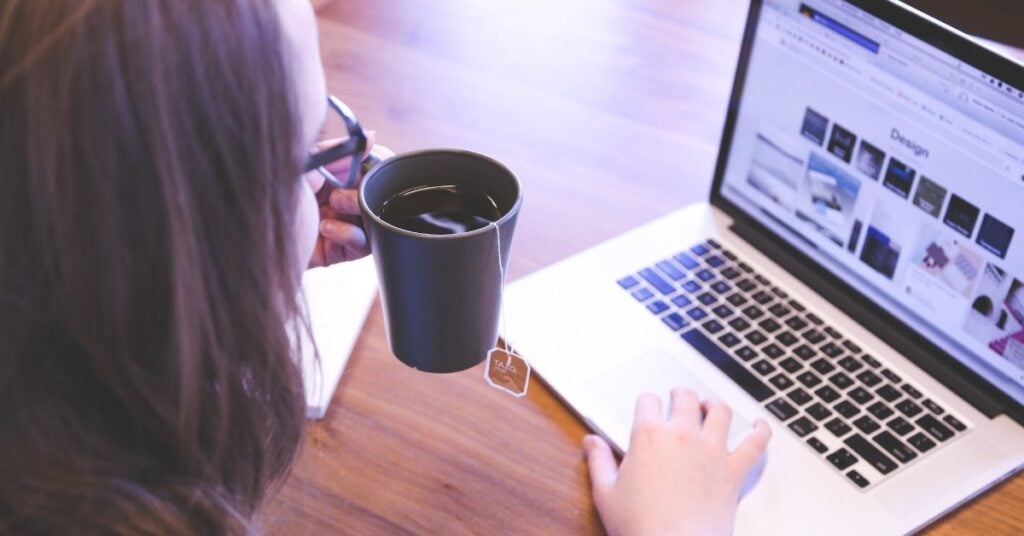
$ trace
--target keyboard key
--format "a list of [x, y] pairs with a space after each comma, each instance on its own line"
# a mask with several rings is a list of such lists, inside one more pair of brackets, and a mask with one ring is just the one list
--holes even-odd
[[781, 421], [786, 421], [797, 414], [797, 410], [784, 399], [780, 398], [768, 403], [765, 407]]
[[826, 375], [836, 369], [834, 366], [824, 358], [820, 358], [810, 364], [811, 368], [812, 368], [822, 375]]
[[672, 279], [676, 281], [683, 279], [685, 275], [683, 271], [679, 269], [677, 265], [664, 259], [663, 261], [656, 263], [656, 267]]
[[686, 268], [690, 270], [696, 269], [700, 265], [697, 261], [688, 254], [684, 252], [682, 252], [672, 257], [677, 261]]
[[862, 415], [852, 423], [860, 430], [866, 434], [870, 434], [878, 430], [881, 426], [873, 419], [867, 415]]
[[813, 313], [808, 313], [805, 317], [811, 323], [819, 326], [823, 324], [824, 322], [822, 319]]
[[905, 399], [900, 402], [896, 404], [896, 408], [907, 417], [911, 418], [917, 415], [922, 412], [922, 408], [915, 403], [909, 399]]
[[832, 412], [827, 407], [820, 403], [816, 402], [805, 409], [806, 413], [812, 417], [815, 421], [821, 421], [832, 415]]
[[842, 344], [846, 349], [852, 353], [857, 354], [861, 352], [861, 348], [857, 345], [851, 341], [847, 340], [842, 342]]
[[729, 332], [719, 337], [719, 341], [726, 347], [731, 348], [737, 345], [742, 341], [733, 333]]
[[746, 362], [754, 358], [758, 355], [755, 350], [748, 346], [744, 346], [736, 350], [736, 355], [742, 360]]
[[718, 300], [717, 296], [708, 292], [704, 292], [697, 296], [697, 300], [701, 303], [705, 305], [709, 305], [716, 302]]
[[942, 415], [945, 410], [940, 406], [930, 399], [925, 399], [922, 403], [929, 411], [936, 415]]
[[790, 373], [794, 373], [800, 370], [804, 366], [799, 362], [791, 357], [789, 357], [779, 363], [779, 366], [785, 370]]
[[910, 448], [896, 437], [886, 430], [873, 437], [874, 441], [884, 449], [891, 456], [901, 463], [905, 464], [917, 457], [917, 454]]
[[748, 279], [742, 279], [736, 282], [736, 286], [745, 292], [749, 292], [755, 288], [756, 288], [756, 285]]
[[847, 395], [856, 402], [861, 405], [863, 405], [875, 398], [870, 392], [863, 388], [859, 386], [847, 392]]
[[710, 286], [716, 292], [723, 295], [730, 292], [732, 288], [729, 284], [724, 281], [717, 281]]
[[763, 329], [769, 333], [773, 333], [783, 327], [777, 322], [774, 319], [768, 318], [761, 321], [758, 325]]
[[778, 346], [774, 342], [763, 347], [761, 351], [770, 358], [774, 360], [778, 358], [784, 354], [784, 351]]
[[762, 375], [768, 375], [776, 370], [775, 366], [768, 361], [763, 359], [753, 363], [751, 367], [756, 371]]
[[720, 271], [721, 275], [728, 280], [733, 280], [739, 277], [741, 274], [739, 271], [732, 267], [726, 267]]
[[882, 402], [878, 401], [869, 406], [866, 410], [878, 419], [883, 421], [894, 414], [894, 411]]
[[698, 307], [694, 307], [685, 313], [694, 320], [698, 321], [708, 316], [706, 312], [702, 309]]
[[844, 390], [853, 385], [853, 380], [851, 379], [845, 374], [841, 372], [838, 372], [830, 377], [829, 376], [829, 380], [837, 389]]
[[803, 329], [808, 326], [807, 322], [802, 319], [798, 316], [793, 316], [785, 321], [785, 324], [795, 331], [798, 331]]
[[761, 274], [757, 274], [753, 276], [757, 282], [764, 286], [770, 286], [771, 282]]
[[937, 419], [933, 416], [929, 414], [925, 414], [914, 422], [936, 439], [940, 441], [945, 441], [950, 438], [953, 437], [954, 433]]
[[696, 272], [695, 276], [702, 281], [707, 282], [715, 278], [714, 274], [710, 271], [706, 269], [703, 269]]
[[806, 308], [799, 302], [795, 299], [792, 299], [788, 302], [791, 308], [798, 312], [805, 312]]
[[839, 470], [844, 470], [853, 465], [859, 460], [852, 453], [845, 448], [841, 448], [825, 458]]
[[923, 453], [935, 447], [936, 443], [926, 436], [924, 433], [919, 432], [908, 438], [908, 442], [918, 450]]
[[689, 324], [687, 320], [683, 316], [678, 313], [673, 313], [662, 317], [662, 321], [672, 330], [677, 331], [681, 329]]
[[818, 354], [809, 346], [805, 344], [799, 346], [793, 350], [794, 354], [806, 361], [812, 358]]
[[787, 306], [781, 303], [776, 303], [768, 309], [771, 314], [780, 319], [788, 315], [791, 311]]
[[842, 396], [829, 385], [824, 385], [815, 391], [815, 393], [818, 397], [827, 403], [831, 403]]
[[721, 249], [722, 246], [715, 240], [711, 238], [710, 238], [706, 240], [705, 244], [711, 248], [717, 249]]
[[779, 373], [768, 381], [780, 391], [784, 391], [793, 385], [793, 383], [785, 374]]
[[902, 378], [890, 370], [886, 368], [881, 371], [881, 375], [883, 376], [891, 382], [895, 384], [898, 384], [902, 382]]
[[743, 305], [748, 301], [746, 297], [742, 293], [737, 292], [737, 293], [732, 294], [726, 299], [729, 303], [735, 307], [739, 307]]
[[753, 268], [748, 265], [748, 264], [744, 262], [740, 262], [738, 265], [740, 269], [747, 273], [753, 273]]
[[903, 385], [902, 388], [905, 393], [912, 398], [917, 399], [921, 398], [923, 395], [918, 390], [908, 383]]
[[742, 310], [743, 314], [751, 320], [756, 320], [764, 315], [763, 311], [755, 305], [750, 305]]
[[723, 330], [724, 326], [720, 324], [717, 320], [712, 319], [704, 323], [703, 326], [710, 334], [715, 334]]
[[796, 433], [799, 437], [803, 437], [818, 429], [816, 424], [806, 417], [802, 416], [788, 424], [789, 428]]
[[618, 284], [624, 289], [630, 289], [640, 283], [635, 277], [631, 276], [627, 276], [617, 281]]
[[660, 314], [669, 309], [669, 306], [665, 303], [659, 300], [655, 300], [647, 304], [647, 309], [655, 314]]
[[902, 395], [900, 391], [894, 387], [888, 384], [886, 384], [879, 388], [875, 391], [877, 395], [888, 402], [892, 402], [901, 397]]
[[680, 308], [683, 308], [691, 304], [693, 302], [686, 296], [681, 294], [672, 298], [671, 300], [673, 304]]
[[690, 251], [699, 256], [703, 256], [709, 252], [708, 248], [702, 244], [698, 244], [690, 248]]
[[842, 339], [842, 334], [830, 326], [823, 327], [823, 331], [834, 339]]
[[945, 422], [954, 429], [961, 432], [966, 430], [966, 426], [957, 419], [951, 415], [948, 415], [943, 418], [944, 423]]
[[681, 336], [685, 340], [720, 370], [728, 376], [756, 400], [760, 402], [772, 396], [774, 392], [771, 387], [764, 383], [745, 368], [742, 364], [731, 357], [698, 329], [692, 329]]
[[847, 400], [844, 400], [833, 406], [834, 410], [845, 418], [849, 419], [851, 418], [860, 412], [860, 409]]
[[722, 249], [720, 253], [726, 258], [731, 261], [735, 261], [739, 259], [738, 258], [735, 254], [728, 250]]
[[645, 301], [653, 297], [654, 295], [652, 291], [646, 288], [641, 288], [631, 293], [633, 294], [631, 295], [637, 300], [641, 302]]
[[837, 362], [844, 369], [849, 372], [855, 372], [864, 367], [861, 363], [852, 356], [847, 356]]
[[865, 488], [869, 486], [870, 482], [863, 476], [855, 470], [851, 470], [845, 474], [854, 484], [861, 488]]
[[727, 305], [721, 304], [711, 309], [715, 314], [721, 318], [725, 319], [733, 315], [734, 311]]
[[861, 360], [865, 363], [872, 368], [879, 368], [882, 364], [879, 362], [869, 354], [865, 354], [861, 356]]
[[681, 288], [691, 294], [695, 293], [701, 290], [700, 284], [694, 281], [687, 281], [681, 285]]
[[868, 387], [872, 387], [876, 385], [882, 381], [880, 377], [871, 370], [866, 370], [857, 375], [857, 379], [862, 383]]
[[761, 290], [751, 296], [753, 300], [762, 305], [766, 304], [774, 300], [771, 295], [765, 291]]
[[790, 332], [786, 331], [778, 334], [775, 338], [779, 343], [787, 347], [793, 346], [795, 344], [800, 341]]
[[813, 345], [817, 345], [826, 339], [822, 333], [813, 327], [802, 334], [803, 338]]
[[830, 342], [820, 347], [821, 351], [831, 358], [835, 358], [842, 355], [843, 351], [837, 344]]
[[711, 255], [704, 258], [705, 262], [712, 267], [717, 268], [721, 266], [725, 263], [724, 259], [715, 255]]
[[823, 442], [814, 437], [809, 437], [806, 442], [811, 447], [820, 454], [827, 452], [828, 448]]
[[817, 385], [821, 383], [821, 381], [819, 377], [810, 371], [806, 371], [797, 376], [797, 380], [805, 386], [809, 388]]
[[896, 417], [887, 423], [887, 426], [896, 433], [901, 436], [908, 434], [914, 430], [913, 426], [901, 417]]
[[848, 437], [844, 440], [844, 444], [863, 459], [880, 473], [884, 475], [890, 473], [898, 467], [896, 463], [882, 452], [875, 447], [858, 433]]
[[727, 323], [733, 329], [738, 332], [744, 331], [750, 327], [750, 323], [741, 317], [737, 317]]
[[813, 397], [808, 393], [799, 387], [794, 389], [787, 394], [788, 398], [793, 402], [799, 406], [802, 406], [812, 401]]
[[838, 417], [837, 417], [825, 424], [825, 428], [829, 430], [835, 437], [840, 438], [851, 431], [853, 429]]
[[786, 299], [788, 298], [788, 294], [778, 287], [772, 287], [771, 292], [781, 299]]
[[745, 335], [746, 339], [752, 344], [756, 346], [759, 346], [765, 342], [767, 338], [764, 334], [759, 331], [755, 329]]
[[675, 292], [675, 287], [666, 281], [653, 270], [649, 268], [645, 268], [639, 272], [640, 276], [656, 289], [662, 294], [667, 296]]

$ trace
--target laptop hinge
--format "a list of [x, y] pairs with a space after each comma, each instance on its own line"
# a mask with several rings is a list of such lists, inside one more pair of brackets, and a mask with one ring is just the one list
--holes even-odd
[[893, 316], [865, 298], [857, 295], [835, 276], [822, 269], [811, 267], [811, 261], [794, 248], [776, 236], [759, 229], [742, 218], [737, 218], [730, 229], [763, 253], [926, 372], [938, 380], [990, 419], [1005, 413], [1024, 427], [1024, 407], [993, 387], [978, 375], [923, 337], [906, 329], [900, 329], [901, 323]]

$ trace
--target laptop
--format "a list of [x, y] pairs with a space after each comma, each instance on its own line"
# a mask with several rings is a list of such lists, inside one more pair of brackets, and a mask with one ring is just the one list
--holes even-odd
[[889, 534], [915, 531], [1016, 472], [1024, 465], [1024, 168], [1024, 68], [953, 29], [903, 5], [883, 0], [752, 0], [709, 201], [684, 208], [511, 284], [505, 294], [510, 342], [552, 389], [591, 427], [621, 451], [628, 450], [635, 399], [644, 391], [667, 397], [672, 387], [685, 386], [732, 405], [735, 415], [730, 445], [738, 443], [756, 418], [766, 418], [775, 433], [763, 461], [746, 483], [735, 527], [738, 534]]

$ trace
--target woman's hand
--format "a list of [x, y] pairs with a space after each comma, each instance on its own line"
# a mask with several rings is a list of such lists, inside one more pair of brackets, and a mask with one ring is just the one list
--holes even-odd
[[706, 402], [702, 405], [691, 390], [677, 389], [672, 392], [670, 417], [665, 420], [659, 396], [647, 394], [638, 398], [630, 448], [619, 467], [608, 444], [598, 436], [590, 435], [584, 438], [584, 447], [588, 460], [595, 504], [608, 534], [620, 536], [645, 535], [727, 535], [731, 533], [742, 483], [765, 449], [771, 433], [766, 422], [758, 420], [749, 436], [730, 454], [726, 445], [732, 410], [721, 402]]
[[[320, 205], [320, 220], [318, 237], [310, 263], [310, 267], [327, 266], [364, 257], [370, 253], [365, 232], [361, 224], [361, 214], [358, 202], [358, 183], [349, 189], [333, 189], [318, 173], [314, 172], [307, 175]], [[324, 166], [335, 176], [343, 179], [348, 177], [354, 158], [348, 157]], [[375, 156], [384, 159], [394, 155], [393, 151], [382, 146], [374, 147], [375, 133], [371, 131], [367, 133], [367, 153], [372, 149]], [[338, 140], [328, 140], [320, 143], [324, 148], [338, 142]]]

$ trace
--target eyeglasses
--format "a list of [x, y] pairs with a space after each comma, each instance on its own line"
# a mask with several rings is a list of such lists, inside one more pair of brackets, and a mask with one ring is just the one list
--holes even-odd
[[[332, 187], [343, 189], [350, 188], [355, 185], [360, 171], [360, 165], [359, 158], [365, 150], [367, 145], [367, 138], [362, 128], [352, 112], [341, 100], [329, 94], [327, 101], [329, 109], [341, 117], [346, 127], [349, 138], [331, 147], [319, 151], [311, 155], [304, 168], [304, 172], [318, 171]], [[325, 166], [330, 163], [349, 156], [354, 156], [353, 161], [350, 167], [347, 181], [343, 181], [327, 170]]]

